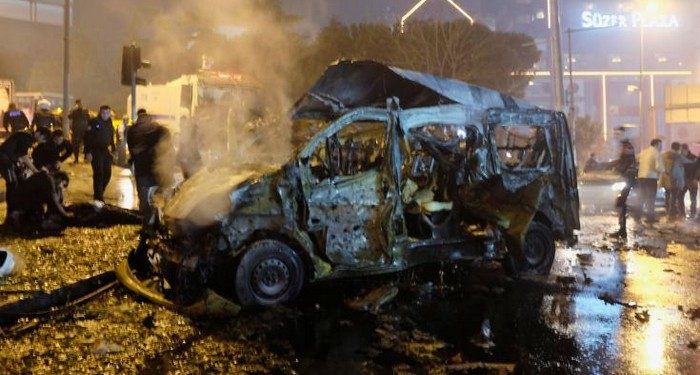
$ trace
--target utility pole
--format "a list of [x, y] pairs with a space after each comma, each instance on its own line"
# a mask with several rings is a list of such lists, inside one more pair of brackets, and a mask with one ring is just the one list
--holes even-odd
[[572, 41], [572, 32], [571, 28], [567, 28], [568, 52], [568, 63], [569, 85], [569, 92], [568, 115], [569, 123], [571, 126], [571, 133], [572, 143], [575, 144], [576, 138], [576, 118], [575, 97], [573, 75], [573, 64]]
[[63, 108], [62, 117], [63, 131], [65, 135], [69, 134], [68, 114], [69, 108], [69, 60], [70, 62], [69, 53], [69, 42], [70, 18], [71, 9], [70, 4], [71, 0], [65, 0], [64, 7], [64, 59], [63, 82]]
[[549, 15], [551, 24], [550, 35], [550, 45], [551, 61], [553, 81], [553, 91], [555, 95], [555, 109], [560, 111], [564, 109], [564, 100], [563, 79], [562, 64], [561, 51], [559, 10], [558, 5], [558, 0], [550, 0], [550, 15]]
[[639, 51], [639, 85], [638, 89], [639, 95], [639, 128], [642, 145], [646, 144], [651, 137], [652, 131], [645, 124], [645, 111], [643, 90], [644, 84], [643, 74], [644, 72], [644, 25], [643, 21], [639, 26], [640, 31], [639, 35], [640, 37], [639, 42], [640, 46]]

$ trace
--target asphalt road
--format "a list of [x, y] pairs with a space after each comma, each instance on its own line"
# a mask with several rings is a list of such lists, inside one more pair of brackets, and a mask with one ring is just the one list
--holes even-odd
[[[397, 275], [330, 282], [310, 286], [298, 302], [286, 307], [245, 312], [227, 321], [192, 320], [142, 301], [121, 288], [114, 290], [64, 316], [20, 337], [0, 337], [0, 367], [4, 373], [290, 373], [346, 374], [363, 373], [485, 373], [570, 374], [700, 374], [700, 272], [700, 226], [692, 221], [643, 227], [631, 222], [629, 239], [621, 243], [606, 238], [605, 233], [615, 231], [616, 220], [607, 196], [589, 187], [582, 187], [583, 217], [579, 244], [572, 248], [559, 248], [551, 275], [517, 280], [507, 278], [498, 264], [429, 266]], [[136, 243], [136, 226], [122, 226], [90, 229], [71, 229], [59, 238], [18, 238], [6, 232], [0, 233], [0, 244], [19, 252], [26, 264], [19, 274], [0, 281], [0, 301], [22, 297], [7, 288], [53, 288], [114, 267]], [[128, 174], [115, 168], [115, 179], [107, 195], [108, 202], [134, 206], [133, 190]], [[72, 176], [70, 201], [90, 200], [87, 165], [67, 166]], [[357, 311], [356, 298], [378, 288], [381, 302], [373, 311]]]

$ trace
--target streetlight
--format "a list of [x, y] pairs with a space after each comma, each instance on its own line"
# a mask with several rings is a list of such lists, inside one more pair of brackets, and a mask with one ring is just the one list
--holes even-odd
[[[639, 54], [639, 114], [640, 132], [643, 127], [651, 139], [650, 131], [644, 125], [644, 117], [645, 112], [644, 105], [643, 89], [644, 83], [643, 84], [644, 62], [644, 30], [646, 21], [646, 17], [659, 11], [659, 4], [655, 1], [647, 1], [642, 8], [643, 10], [639, 25]], [[656, 121], [653, 118], [650, 125], [654, 127], [654, 134], [655, 132]]]

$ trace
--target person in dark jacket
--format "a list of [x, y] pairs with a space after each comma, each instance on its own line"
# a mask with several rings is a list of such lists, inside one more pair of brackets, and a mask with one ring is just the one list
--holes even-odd
[[71, 136], [71, 140], [74, 153], [75, 163], [79, 163], [79, 155], [83, 146], [84, 138], [88, 126], [89, 118], [89, 114], [87, 110], [82, 107], [81, 99], [77, 99], [73, 108], [69, 113]]
[[50, 173], [46, 171], [40, 171], [21, 182], [17, 194], [17, 210], [12, 216], [15, 220], [14, 225], [18, 228], [25, 229], [29, 228], [53, 231], [63, 229], [70, 215], [66, 211], [63, 205], [63, 192], [68, 185], [69, 179], [65, 172]]
[[5, 219], [5, 223], [9, 222], [11, 213], [16, 209], [17, 196], [16, 196], [23, 170], [28, 169], [35, 173], [39, 171], [33, 164], [28, 154], [29, 150], [36, 141], [44, 141], [48, 135], [46, 130], [39, 130], [32, 134], [24, 132], [17, 132], [10, 135], [0, 146], [0, 174], [6, 182], [6, 190], [7, 214]]
[[622, 238], [627, 238], [626, 221], [628, 210], [627, 201], [632, 188], [636, 187], [638, 167], [635, 157], [635, 150], [626, 133], [625, 128], [621, 127], [616, 129], [620, 142], [620, 151], [618, 159], [611, 162], [610, 165], [619, 175], [625, 179], [625, 185], [616, 199], [616, 206], [618, 213], [618, 222], [619, 226], [618, 230], [611, 235]]
[[112, 153], [115, 149], [114, 134], [114, 129], [111, 116], [111, 110], [109, 106], [102, 105], [98, 117], [90, 121], [85, 135], [84, 142], [85, 159], [91, 162], [93, 173], [93, 185], [94, 199], [100, 202], [104, 202], [104, 192], [111, 178]]
[[65, 140], [62, 130], [56, 130], [51, 133], [51, 138], [48, 142], [41, 143], [33, 150], [32, 157], [35, 166], [39, 169], [44, 168], [50, 172], [55, 172], [60, 170], [60, 163], [62, 163], [72, 155], [73, 149], [71, 143]]
[[28, 130], [29, 126], [29, 121], [25, 113], [19, 109], [17, 107], [15, 103], [10, 103], [7, 110], [3, 116], [3, 125], [6, 132], [13, 132]]
[[151, 198], [153, 194], [163, 182], [159, 177], [157, 166], [159, 159], [159, 152], [165, 152], [170, 146], [170, 136], [168, 130], [163, 126], [153, 121], [145, 109], [139, 109], [137, 119], [133, 126], [127, 130], [127, 144], [131, 158], [130, 162], [133, 166], [139, 200], [139, 209], [143, 217], [143, 223], [144, 229], [153, 224], [153, 216], [154, 212]]
[[31, 125], [33, 131], [39, 128], [45, 128], [51, 131], [55, 128], [61, 127], [59, 126], [57, 118], [51, 113], [50, 109], [51, 105], [48, 100], [43, 99], [39, 101], [37, 105], [39, 109], [34, 115], [32, 120]]

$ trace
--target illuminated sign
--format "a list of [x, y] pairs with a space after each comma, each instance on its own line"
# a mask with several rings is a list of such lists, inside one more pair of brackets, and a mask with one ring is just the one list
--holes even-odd
[[678, 19], [675, 15], [662, 14], [654, 15], [646, 15], [643, 13], [606, 13], [591, 11], [585, 11], [581, 13], [581, 26], [584, 28], [608, 28], [612, 27], [627, 28], [636, 28], [640, 27], [649, 28], [678, 28], [680, 25]]

